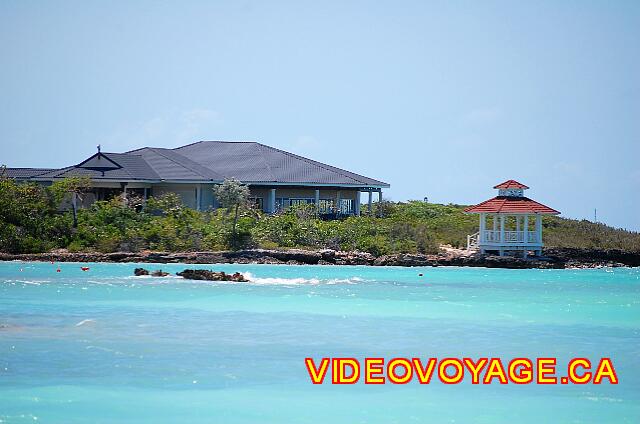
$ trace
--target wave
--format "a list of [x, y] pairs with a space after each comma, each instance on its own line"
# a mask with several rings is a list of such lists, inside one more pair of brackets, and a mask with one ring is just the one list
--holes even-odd
[[353, 277], [341, 279], [329, 279], [307, 278], [298, 277], [298, 278], [263, 277], [262, 278], [253, 276], [250, 272], [243, 272], [244, 276], [248, 279], [250, 284], [267, 285], [311, 285], [328, 284], [328, 285], [335, 284], [355, 284], [364, 281], [361, 277]]
[[183, 279], [183, 277], [175, 275], [171, 273], [168, 274], [170, 275], [163, 276], [161, 277], [149, 275], [139, 275], [141, 276], [131, 275], [122, 277], [118, 277], [119, 279], [128, 280], [136, 280], [141, 279], [145, 280], [148, 279], [158, 280], [169, 279]]
[[33, 285], [40, 285], [43, 283], [48, 283], [51, 281], [49, 280], [22, 280], [16, 279], [18, 280], [4, 280], [1, 282], [5, 283], [16, 284], [14, 283]]

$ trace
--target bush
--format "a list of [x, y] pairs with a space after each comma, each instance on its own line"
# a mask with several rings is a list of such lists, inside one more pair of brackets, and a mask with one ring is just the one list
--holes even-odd
[[[440, 243], [465, 248], [467, 235], [478, 231], [478, 215], [465, 215], [463, 206], [434, 204], [418, 201], [396, 203], [385, 201], [380, 207], [383, 217], [364, 216], [332, 221], [320, 221], [313, 205], [300, 205], [275, 215], [265, 215], [243, 203], [238, 205], [237, 223], [235, 210], [232, 216], [224, 210], [200, 212], [185, 207], [177, 195], [171, 194], [149, 198], [145, 205], [141, 199], [133, 197], [94, 202], [90, 208], [78, 211], [75, 229], [71, 212], [60, 212], [57, 207], [70, 190], [79, 188], [84, 183], [75, 181], [56, 183], [50, 188], [0, 177], [0, 251], [19, 253], [35, 253], [63, 247], [75, 252], [95, 250], [105, 252], [121, 250], [192, 251], [258, 247], [269, 248], [293, 248], [359, 250], [378, 255], [397, 253], [436, 253]], [[550, 247], [621, 249], [640, 252], [640, 234], [589, 222], [544, 216], [543, 222], [545, 243]]]

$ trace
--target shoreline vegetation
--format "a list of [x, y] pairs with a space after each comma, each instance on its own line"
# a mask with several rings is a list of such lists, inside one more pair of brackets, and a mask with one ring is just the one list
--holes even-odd
[[146, 199], [119, 196], [110, 200], [94, 202], [89, 208], [60, 211], [60, 204], [75, 205], [90, 182], [79, 178], [65, 179], [46, 187], [35, 183], [19, 183], [12, 179], [0, 178], [0, 260], [43, 260], [89, 262], [279, 263], [426, 266], [478, 266], [520, 268], [555, 268], [608, 265], [640, 266], [640, 233], [613, 228], [600, 223], [549, 216], [543, 217], [544, 258], [523, 260], [518, 258], [472, 254], [465, 250], [467, 237], [478, 230], [478, 216], [463, 214], [464, 205], [437, 204], [420, 201], [374, 203], [372, 211], [363, 206], [363, 215], [334, 220], [320, 220], [313, 204], [292, 207], [273, 215], [263, 214], [249, 200], [240, 188], [235, 199], [217, 210], [198, 211], [185, 207], [177, 195], [171, 194]]
[[425, 266], [460, 266], [517, 269], [551, 269], [617, 267], [640, 267], [640, 253], [617, 250], [578, 249], [564, 248], [547, 249], [543, 258], [525, 258], [509, 256], [484, 255], [448, 247], [438, 254], [404, 253], [376, 256], [366, 252], [354, 251], [338, 251], [326, 249], [316, 251], [299, 249], [277, 250], [258, 249], [227, 251], [175, 252], [113, 252], [109, 253], [91, 252], [71, 252], [61, 249], [52, 252], [29, 254], [20, 254], [0, 253], [0, 261], [80, 262], [133, 263], [166, 264], [171, 263], [194, 264], [250, 264], [305, 265], [354, 265], [420, 267]]

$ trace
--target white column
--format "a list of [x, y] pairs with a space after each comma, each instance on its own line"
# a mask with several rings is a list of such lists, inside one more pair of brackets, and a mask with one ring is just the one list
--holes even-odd
[[479, 243], [484, 242], [485, 240], [484, 234], [486, 226], [486, 213], [480, 213], [480, 231], [478, 239]]
[[122, 201], [125, 205], [127, 201], [127, 183], [121, 183], [123, 192], [122, 193]]
[[315, 201], [316, 209], [319, 213], [320, 209], [320, 191], [321, 190], [317, 189], [315, 191]]
[[337, 190], [336, 195], [336, 209], [337, 213], [340, 213], [341, 211], [341, 191], [339, 190]]
[[536, 234], [537, 242], [542, 245], [542, 217], [539, 213], [536, 216]]
[[276, 209], [276, 189], [274, 188], [269, 190], [268, 199], [268, 203], [267, 212], [270, 213], [275, 213]]
[[148, 193], [149, 189], [145, 187], [143, 190], [143, 201], [142, 210], [145, 207], [148, 199]]
[[360, 216], [360, 205], [361, 197], [361, 193], [358, 189], [358, 191], [356, 191], [355, 199], [354, 212], [356, 216]]
[[380, 189], [378, 193], [378, 216], [381, 217], [382, 217], [382, 210], [381, 205], [383, 196], [382, 194], [382, 190]]
[[524, 235], [524, 243], [525, 245], [528, 244], [528, 227], [529, 229], [528, 215], [524, 215], [524, 223], [523, 227]]
[[202, 185], [200, 184], [199, 183], [196, 187], [196, 208], [199, 212], [202, 208], [201, 206], [202, 204]]
[[368, 213], [371, 214], [372, 210], [372, 206], [373, 192], [369, 191], [368, 194]]
[[505, 239], [505, 217], [504, 215], [500, 215], [500, 242], [503, 243], [504, 243]]

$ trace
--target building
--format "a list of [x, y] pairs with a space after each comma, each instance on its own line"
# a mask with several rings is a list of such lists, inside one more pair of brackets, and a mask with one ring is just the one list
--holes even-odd
[[480, 217], [480, 225], [479, 232], [468, 236], [467, 249], [479, 249], [481, 253], [496, 252], [501, 256], [508, 252], [520, 252], [526, 258], [529, 251], [533, 251], [539, 257], [542, 252], [542, 215], [557, 215], [559, 212], [524, 196], [524, 190], [530, 188], [514, 180], [509, 180], [493, 187], [499, 190], [498, 196], [471, 207], [465, 209], [465, 213], [477, 213]]
[[69, 176], [88, 176], [92, 182], [92, 187], [84, 197], [83, 206], [87, 206], [97, 200], [108, 199], [123, 193], [133, 193], [144, 198], [170, 193], [178, 193], [185, 205], [198, 210], [205, 210], [218, 207], [212, 187], [228, 178], [234, 178], [249, 186], [251, 199], [261, 209], [270, 214], [291, 205], [304, 204], [316, 204], [321, 213], [337, 215], [360, 215], [361, 192], [368, 192], [368, 207], [371, 208], [373, 193], [378, 193], [378, 200], [382, 199], [382, 189], [390, 186], [386, 183], [255, 142], [201, 141], [173, 149], [146, 147], [123, 153], [108, 153], [100, 151], [78, 164], [60, 169], [7, 168], [6, 173], [9, 177], [25, 181], [36, 181], [46, 185]]

